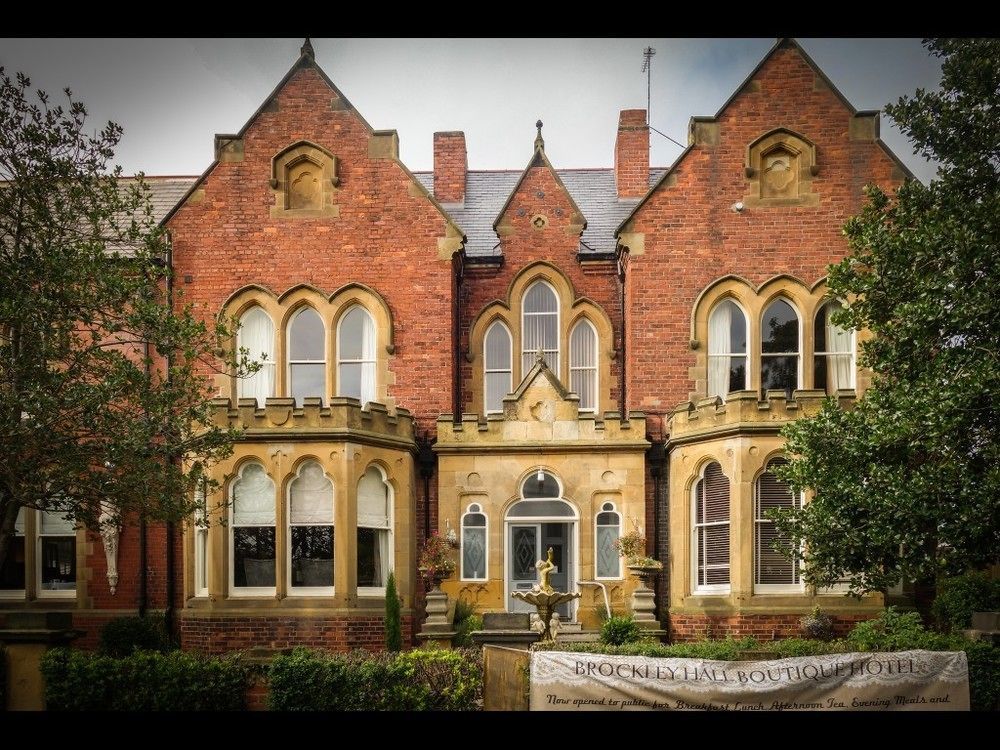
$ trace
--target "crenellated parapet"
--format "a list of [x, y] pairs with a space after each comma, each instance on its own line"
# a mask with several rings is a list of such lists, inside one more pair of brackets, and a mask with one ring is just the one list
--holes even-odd
[[211, 400], [212, 422], [221, 427], [232, 427], [243, 431], [242, 440], [276, 439], [323, 440], [348, 440], [396, 447], [415, 448], [413, 418], [408, 410], [399, 407], [391, 414], [384, 404], [370, 403], [363, 409], [358, 399], [347, 397], [332, 397], [328, 405], [323, 405], [321, 398], [304, 398], [301, 406], [295, 406], [295, 399], [276, 397], [267, 399], [262, 408], [254, 398], [239, 399], [234, 407], [230, 398], [215, 398]]
[[645, 414], [640, 411], [631, 411], [625, 419], [619, 412], [605, 412], [603, 417], [587, 414], [549, 414], [545, 404], [537, 411], [537, 418], [528, 420], [505, 419], [503, 415], [490, 415], [483, 421], [478, 414], [462, 414], [462, 422], [454, 422], [452, 414], [444, 414], [437, 420], [437, 441], [434, 448], [438, 452], [468, 448], [495, 447], [514, 452], [524, 450], [537, 452], [551, 449], [563, 452], [577, 450], [613, 450], [617, 448], [628, 450], [645, 447], [648, 443], [645, 439]]
[[[775, 433], [788, 422], [817, 414], [828, 394], [821, 390], [795, 390], [789, 399], [784, 390], [767, 390], [762, 400], [757, 391], [732, 391], [724, 401], [719, 396], [681, 403], [671, 413], [669, 419], [670, 443], [675, 445], [699, 440], [708, 437], [719, 437], [738, 434]], [[839, 390], [833, 397], [842, 408], [850, 408], [855, 402], [855, 390]]]

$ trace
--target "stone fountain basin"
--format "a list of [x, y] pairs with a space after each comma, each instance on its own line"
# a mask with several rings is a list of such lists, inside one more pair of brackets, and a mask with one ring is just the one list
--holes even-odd
[[541, 609], [552, 609], [561, 604], [580, 597], [580, 592], [572, 593], [558, 592], [554, 591], [550, 592], [530, 590], [526, 592], [521, 591], [513, 592], [510, 596], [524, 601]]

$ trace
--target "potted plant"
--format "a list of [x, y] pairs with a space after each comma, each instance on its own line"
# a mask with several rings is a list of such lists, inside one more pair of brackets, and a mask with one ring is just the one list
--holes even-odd
[[423, 577], [430, 583], [432, 590], [438, 589], [441, 582], [447, 578], [455, 571], [456, 565], [450, 556], [450, 545], [435, 530], [425, 542], [421, 551], [418, 562], [419, 569]]
[[615, 544], [620, 554], [625, 559], [628, 569], [639, 578], [641, 583], [648, 586], [650, 580], [656, 575], [662, 571], [663, 566], [661, 562], [645, 554], [646, 544], [645, 538], [639, 529], [635, 529], [619, 537]]

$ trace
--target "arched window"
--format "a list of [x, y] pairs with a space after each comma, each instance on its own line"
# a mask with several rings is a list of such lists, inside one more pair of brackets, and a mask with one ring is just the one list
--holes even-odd
[[576, 518], [576, 512], [570, 504], [561, 499], [561, 488], [557, 479], [549, 472], [540, 469], [527, 477], [522, 484], [521, 492], [523, 499], [513, 504], [507, 511], [507, 516], [524, 518], [539, 517], [561, 517]]
[[356, 304], [340, 320], [338, 332], [338, 396], [356, 397], [363, 405], [376, 400], [376, 332], [374, 320], [367, 310]]
[[761, 390], [777, 389], [784, 390], [790, 396], [792, 391], [799, 388], [799, 319], [793, 307], [786, 300], [778, 299], [771, 303], [764, 312], [761, 330]]
[[496, 320], [489, 328], [484, 339], [484, 404], [486, 414], [503, 412], [503, 397], [512, 391], [512, 353], [511, 336], [505, 324]]
[[266, 312], [258, 306], [253, 306], [241, 316], [237, 340], [238, 349], [247, 349], [247, 355], [250, 360], [261, 363], [261, 368], [252, 375], [239, 379], [237, 385], [237, 398], [256, 398], [258, 406], [263, 406], [267, 398], [275, 395], [275, 371], [274, 324]]
[[295, 399], [296, 405], [301, 405], [306, 397], [321, 397], [325, 400], [325, 369], [325, 338], [324, 325], [318, 313], [312, 307], [304, 307], [293, 316], [288, 331], [289, 371], [289, 396]]
[[232, 484], [232, 512], [230, 555], [231, 586], [234, 594], [253, 595], [273, 595], [275, 587], [275, 523], [276, 509], [274, 484], [261, 463], [251, 462], [243, 465], [236, 480]]
[[754, 514], [755, 519], [754, 570], [754, 591], [777, 593], [802, 591], [798, 561], [787, 558], [779, 549], [788, 547], [788, 540], [777, 533], [774, 522], [767, 518], [768, 511], [777, 508], [789, 509], [798, 506], [797, 498], [788, 486], [772, 473], [772, 468], [787, 463], [784, 459], [777, 458], [770, 461], [765, 472], [759, 476], [755, 485]]
[[357, 490], [357, 583], [359, 594], [383, 594], [389, 572], [393, 570], [392, 525], [392, 492], [383, 474], [376, 466], [370, 466], [359, 482]]
[[719, 464], [714, 461], [706, 466], [701, 478], [694, 485], [693, 510], [693, 545], [694, 593], [728, 593], [730, 585], [730, 493], [729, 480], [723, 473]]
[[814, 388], [821, 389], [830, 395], [841, 389], [855, 389], [854, 330], [841, 328], [832, 322], [832, 315], [843, 309], [839, 302], [831, 301], [821, 307], [816, 315], [814, 331], [815, 340], [814, 353]]
[[15, 521], [14, 536], [10, 539], [6, 558], [0, 568], [0, 599], [7, 598], [24, 599], [26, 592], [26, 564], [28, 548], [26, 544], [25, 527], [25, 508], [21, 506]]
[[583, 319], [575, 325], [570, 337], [570, 390], [579, 395], [580, 399], [579, 411], [595, 412], [598, 407], [598, 339], [596, 331], [590, 321]]
[[38, 535], [39, 597], [74, 597], [76, 589], [76, 534], [74, 520], [65, 518], [65, 512], [60, 510], [38, 511]]
[[333, 485], [317, 461], [309, 460], [302, 464], [289, 487], [289, 588], [291, 593], [318, 594], [332, 594], [334, 585], [334, 502]]
[[734, 301], [726, 299], [716, 305], [709, 316], [708, 347], [708, 396], [718, 396], [724, 399], [728, 393], [749, 388], [748, 329], [746, 315]]
[[528, 288], [523, 297], [522, 328], [522, 362], [521, 379], [525, 377], [534, 364], [537, 353], [541, 349], [547, 364], [554, 373], [559, 374], [559, 301], [555, 290], [545, 281], [537, 281]]
[[197, 484], [194, 495], [195, 503], [195, 508], [193, 534], [194, 544], [194, 596], [203, 597], [208, 595], [208, 523], [206, 497], [204, 479]]
[[613, 503], [607, 502], [602, 504], [600, 512], [595, 517], [595, 571], [597, 579], [621, 579], [621, 557], [615, 544], [620, 537], [621, 529], [621, 515], [617, 512]]
[[466, 513], [462, 515], [461, 558], [462, 563], [461, 580], [468, 580], [483, 581], [487, 580], [488, 538], [487, 516], [483, 513], [480, 504], [473, 503], [468, 506]]

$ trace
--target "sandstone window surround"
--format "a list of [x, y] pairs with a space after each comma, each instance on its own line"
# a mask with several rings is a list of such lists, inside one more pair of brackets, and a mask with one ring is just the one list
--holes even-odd
[[3, 566], [0, 570], [0, 600], [75, 599], [77, 595], [78, 541], [79, 532], [72, 520], [66, 520], [61, 511], [43, 511], [21, 508], [15, 523], [15, 533]]
[[614, 502], [606, 502], [601, 505], [600, 511], [595, 515], [595, 580], [622, 580], [622, 559], [616, 544], [621, 535], [622, 517]]
[[244, 348], [248, 359], [264, 363], [258, 372], [246, 378], [229, 378], [230, 384], [220, 383], [220, 390], [231, 398], [255, 398], [260, 409], [268, 397], [294, 397], [297, 407], [303, 406], [303, 398], [319, 397], [326, 406], [331, 396], [357, 398], [363, 405], [374, 401], [395, 409], [395, 400], [387, 394], [395, 379], [389, 363], [394, 352], [392, 315], [386, 302], [374, 289], [361, 284], [351, 283], [329, 295], [309, 285], [298, 285], [279, 295], [261, 286], [253, 285], [234, 292], [222, 310], [239, 321], [240, 327], [234, 342], [237, 352]]
[[470, 503], [463, 514], [461, 520], [461, 526], [460, 557], [461, 561], [460, 580], [465, 581], [488, 581], [489, 536], [488, 518], [480, 503]]
[[784, 390], [789, 397], [795, 391], [812, 386], [831, 395], [857, 389], [856, 332], [835, 326], [829, 315], [840, 303], [829, 299], [822, 279], [810, 287], [793, 277], [785, 275], [774, 277], [758, 287], [737, 276], [730, 275], [712, 282], [697, 298], [691, 316], [691, 347], [694, 352], [694, 365], [688, 370], [695, 387], [688, 395], [692, 401], [714, 396], [725, 400], [729, 393], [746, 390], [762, 394], [770, 389]]
[[335, 202], [339, 181], [339, 165], [337, 157], [321, 146], [308, 141], [299, 141], [287, 147], [272, 158], [270, 186], [273, 197], [273, 204], [270, 209], [271, 218], [280, 219], [295, 219], [339, 216], [339, 207]]
[[522, 269], [512, 280], [505, 299], [488, 303], [476, 316], [471, 327], [467, 360], [473, 363], [472, 385], [473, 409], [481, 414], [500, 414], [503, 409], [503, 396], [515, 390], [534, 364], [540, 348], [551, 370], [569, 390], [580, 396], [580, 412], [598, 414], [618, 408], [611, 400], [611, 361], [615, 358], [613, 330], [610, 319], [603, 309], [588, 298], [577, 296], [572, 285], [562, 272], [548, 263], [539, 262]]
[[730, 591], [730, 483], [718, 462], [709, 462], [703, 468], [692, 489], [692, 594], [728, 595]]
[[780, 456], [770, 460], [756, 479], [754, 485], [754, 593], [765, 594], [804, 593], [804, 587], [800, 569], [800, 561], [787, 558], [781, 549], [789, 547], [788, 539], [777, 533], [774, 522], [768, 517], [768, 512], [774, 509], [788, 509], [801, 507], [801, 496], [792, 492], [791, 488], [773, 473], [773, 469], [788, 462]]
[[819, 174], [815, 145], [804, 136], [786, 128], [779, 128], [766, 132], [747, 146], [744, 171], [748, 184], [748, 192], [743, 199], [744, 206], [758, 208], [794, 206], [814, 206], [819, 204], [819, 196], [813, 192], [813, 180]]

